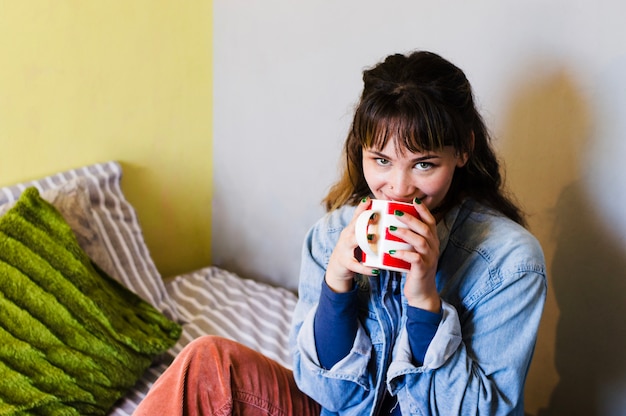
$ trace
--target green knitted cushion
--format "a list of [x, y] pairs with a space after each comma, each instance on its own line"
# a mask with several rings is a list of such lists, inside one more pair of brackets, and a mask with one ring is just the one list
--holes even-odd
[[135, 383], [156, 356], [173, 346], [181, 334], [181, 326], [168, 319], [153, 307], [100, 270], [80, 248], [71, 229], [56, 209], [41, 198], [36, 188], [27, 188], [15, 206], [0, 218], [0, 415], [104, 415]]

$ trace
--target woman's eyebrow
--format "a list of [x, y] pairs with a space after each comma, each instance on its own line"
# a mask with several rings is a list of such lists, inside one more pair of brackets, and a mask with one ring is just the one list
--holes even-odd
[[442, 158], [440, 157], [442, 156], [435, 154], [429, 154], [413, 159], [412, 162], [417, 163], [429, 160]]
[[[434, 153], [432, 154], [426, 154], [422, 156], [412, 159], [411, 162], [416, 163], [434, 159], [437, 159], [441, 157], [440, 155]], [[381, 152], [372, 150], [368, 150], [368, 152], [374, 155], [384, 159], [391, 160], [391, 158]]]
[[373, 154], [371, 155], [377, 156], [381, 158], [387, 159], [391, 159], [389, 157], [381, 152], [372, 150], [367, 150], [367, 152]]

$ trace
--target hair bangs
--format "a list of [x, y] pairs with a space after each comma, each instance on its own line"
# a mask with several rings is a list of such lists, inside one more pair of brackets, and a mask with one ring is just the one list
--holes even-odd
[[449, 115], [421, 94], [389, 94], [384, 97], [378, 96], [365, 98], [356, 112], [353, 127], [353, 133], [364, 148], [383, 149], [390, 140], [395, 140], [397, 149], [405, 149], [411, 152], [421, 152], [441, 149], [450, 145], [456, 147], [454, 137], [449, 130], [448, 126], [452, 125]]

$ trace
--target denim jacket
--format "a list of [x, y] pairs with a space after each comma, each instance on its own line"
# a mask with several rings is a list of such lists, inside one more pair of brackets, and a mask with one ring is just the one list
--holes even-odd
[[406, 328], [406, 298], [399, 304], [392, 294], [394, 278], [386, 271], [375, 277], [357, 276], [356, 281], [359, 291], [359, 328], [351, 352], [330, 369], [324, 369], [317, 358], [313, 321], [327, 264], [341, 232], [353, 217], [354, 207], [345, 207], [327, 214], [311, 228], [304, 242], [299, 289], [299, 300], [295, 309], [290, 340], [294, 361], [294, 375], [299, 388], [323, 407], [322, 415], [376, 415], [386, 390], [397, 397], [403, 415], [524, 415], [524, 385], [532, 356], [547, 290], [544, 255], [538, 241], [520, 225], [469, 199], [451, 212], [437, 225], [441, 251], [436, 281], [442, 301], [443, 318], [427, 350], [423, 365], [418, 367], [413, 364]]

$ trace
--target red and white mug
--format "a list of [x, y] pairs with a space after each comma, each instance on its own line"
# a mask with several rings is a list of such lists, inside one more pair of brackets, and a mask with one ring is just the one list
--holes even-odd
[[[357, 242], [362, 252], [362, 264], [375, 268], [403, 272], [407, 272], [410, 268], [410, 263], [393, 257], [390, 253], [391, 250], [413, 250], [413, 247], [390, 232], [390, 227], [407, 228], [398, 218], [395, 212], [400, 211], [418, 217], [414, 204], [393, 201], [372, 199], [370, 208], [359, 215], [356, 222], [355, 229]], [[378, 215], [374, 221], [370, 221], [374, 214]], [[368, 236], [372, 236], [371, 240]]]

